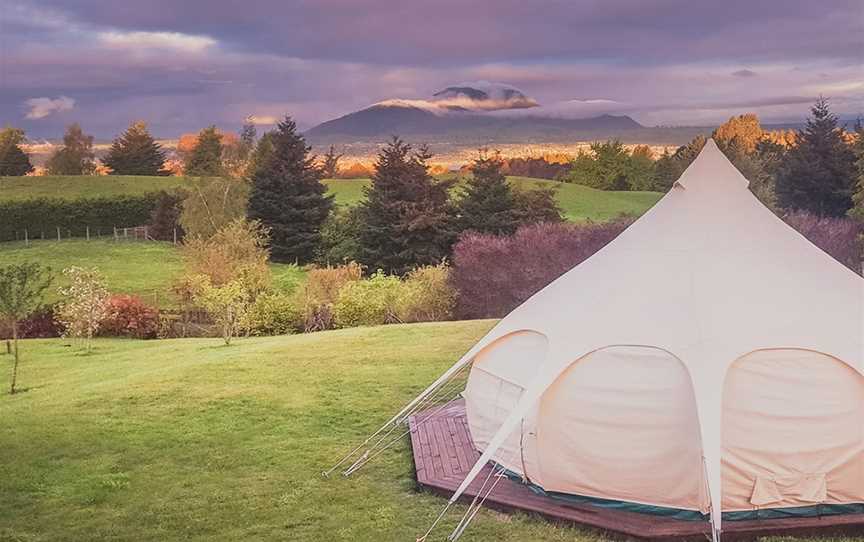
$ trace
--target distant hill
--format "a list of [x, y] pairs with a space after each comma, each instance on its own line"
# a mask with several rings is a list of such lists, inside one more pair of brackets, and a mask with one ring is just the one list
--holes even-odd
[[628, 116], [603, 115], [591, 118], [573, 119], [538, 116], [528, 114], [512, 115], [501, 115], [482, 112], [449, 109], [445, 114], [406, 102], [394, 100], [372, 106], [323, 123], [309, 130], [304, 134], [311, 143], [364, 140], [372, 138], [381, 139], [394, 135], [409, 137], [421, 136], [433, 140], [527, 141], [549, 139], [592, 139], [618, 136], [644, 127]]

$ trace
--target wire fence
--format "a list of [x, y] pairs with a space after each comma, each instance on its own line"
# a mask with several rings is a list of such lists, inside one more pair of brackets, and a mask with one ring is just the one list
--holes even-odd
[[13, 231], [13, 235], [8, 237], [8, 241], [23, 242], [27, 247], [35, 240], [48, 240], [59, 241], [73, 239], [89, 241], [94, 240], [109, 240], [115, 242], [146, 241], [171, 242], [176, 245], [182, 240], [177, 228], [173, 229], [168, 236], [154, 236], [148, 226], [113, 228], [92, 228], [88, 226], [84, 226], [73, 229], [57, 227], [49, 230], [42, 229], [36, 232], [26, 228]]

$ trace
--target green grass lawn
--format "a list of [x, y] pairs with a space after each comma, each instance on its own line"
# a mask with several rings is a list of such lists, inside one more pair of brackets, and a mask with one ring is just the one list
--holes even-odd
[[[23, 242], [0, 243], [0, 263], [17, 263], [25, 261], [35, 261], [52, 267], [57, 277], [47, 296], [49, 302], [58, 300], [57, 286], [65, 284], [60, 271], [68, 266], [96, 267], [105, 275], [108, 287], [113, 292], [139, 295], [147, 303], [162, 307], [171, 307], [177, 303], [170, 291], [170, 286], [183, 274], [183, 266], [179, 251], [170, 243], [152, 242], [115, 242], [108, 240], [69, 239], [61, 241], [36, 240], [27, 248]], [[288, 291], [303, 279], [305, 272], [296, 266], [284, 264], [271, 264], [275, 287]]]
[[[97, 340], [93, 354], [85, 355], [61, 340], [25, 340], [19, 382], [26, 392], [8, 396], [8, 356], [0, 355], [0, 541], [99, 540], [261, 540], [383, 542], [413, 540], [425, 531], [446, 503], [443, 498], [417, 490], [407, 438], [349, 479], [337, 475], [326, 480], [318, 474], [420, 391], [491, 327], [492, 320], [360, 328], [296, 336], [243, 339], [227, 348], [216, 339], [182, 339], [157, 341]], [[518, 541], [597, 542], [612, 539], [590, 530], [558, 526], [520, 514], [508, 515], [482, 510], [463, 538], [467, 542]], [[465, 510], [461, 505], [452, 510], [430, 540], [443, 540]]]
[[[579, 185], [524, 177], [508, 177], [509, 181], [519, 189], [525, 190], [541, 187], [556, 188], [556, 198], [567, 220], [578, 222], [589, 220], [598, 221], [605, 221], [623, 214], [638, 216], [644, 213], [659, 200], [662, 194], [655, 192], [623, 192], [603, 191]], [[324, 180], [329, 188], [330, 193], [334, 194], [336, 203], [344, 205], [355, 205], [363, 199], [362, 188], [369, 185], [369, 179]]]
[[[123, 194], [138, 194], [185, 185], [188, 181], [182, 177], [87, 176], [47, 176], [43, 177], [0, 177], [0, 201], [25, 199], [35, 197], [53, 197], [70, 198], [104, 196]], [[575, 221], [593, 220], [604, 221], [622, 214], [641, 215], [663, 195], [655, 192], [618, 192], [602, 191], [578, 185], [521, 177], [510, 177], [511, 182], [522, 190], [540, 186], [558, 187], [557, 198], [568, 220]], [[335, 198], [336, 203], [343, 205], [355, 205], [363, 199], [363, 187], [369, 184], [369, 179], [328, 179], [324, 181]]]

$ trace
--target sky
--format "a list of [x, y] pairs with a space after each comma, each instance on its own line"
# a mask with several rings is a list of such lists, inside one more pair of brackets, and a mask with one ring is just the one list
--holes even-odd
[[387, 99], [423, 100], [453, 84], [478, 81], [513, 86], [539, 104], [537, 113], [583, 117], [605, 113], [629, 115], [645, 125], [712, 125], [740, 112], [756, 112], [764, 122], [801, 121], [818, 95], [827, 96], [835, 112], [848, 119], [864, 114], [864, 4], [859, 0], [720, 0], [581, 0], [559, 1], [491, 0], [308, 0], [150, 0], [143, 2], [92, 0], [0, 0], [0, 125], [22, 126], [31, 138], [59, 138], [66, 124], [77, 121], [98, 138], [111, 138], [136, 119], [146, 120], [157, 137], [171, 138], [213, 124], [235, 131], [250, 114], [262, 127], [289, 113], [304, 128]]

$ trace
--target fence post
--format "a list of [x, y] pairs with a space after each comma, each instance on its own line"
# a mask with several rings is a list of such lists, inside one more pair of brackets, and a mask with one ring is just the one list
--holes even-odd
[[117, 242], [118, 240], [118, 234], [116, 226], [114, 226], [113, 229], [113, 233], [114, 241]]
[[173, 243], [176, 247], [177, 241], [177, 231], [176, 227], [174, 228], [173, 229]]
[[123, 230], [123, 234], [124, 240], [128, 239], [128, 228], [124, 227]]
[[29, 247], [29, 234], [27, 229], [26, 227], [24, 231], [25, 247]]
[[59, 227], [56, 227], [57, 233], [57, 240], [60, 241], [61, 241], [61, 232]]

